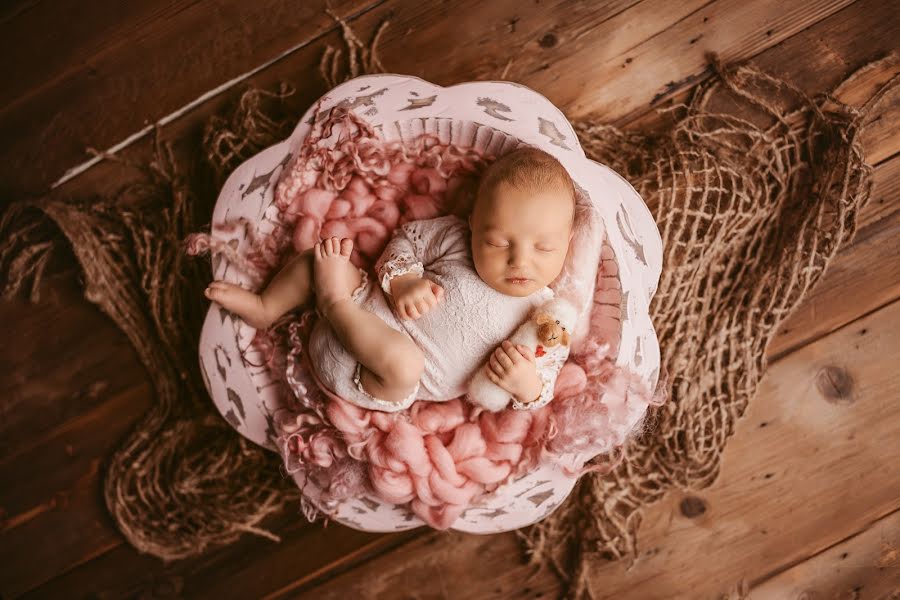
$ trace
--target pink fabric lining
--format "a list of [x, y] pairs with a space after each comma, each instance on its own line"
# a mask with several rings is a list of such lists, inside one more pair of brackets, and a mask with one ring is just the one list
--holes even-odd
[[[599, 306], [592, 311], [585, 345], [572, 355], [558, 378], [554, 402], [538, 410], [483, 413], [460, 398], [441, 403], [417, 402], [400, 414], [366, 410], [341, 399], [320, 385], [304, 350], [310, 328], [310, 311], [284, 335], [279, 328], [258, 334], [255, 342], [272, 359], [279, 344], [286, 349], [287, 379], [296, 397], [295, 408], [279, 414], [281, 455], [289, 472], [304, 471], [322, 491], [319, 501], [337, 500], [368, 492], [392, 504], [410, 503], [410, 509], [432, 527], [446, 530], [464, 509], [512, 477], [530, 471], [541, 462], [577, 452], [613, 452], [630, 434], [629, 418], [649, 404], [662, 404], [662, 385], [652, 394], [639, 378], [616, 367], [604, 342], [604, 321]], [[491, 158], [470, 149], [444, 145], [425, 135], [413, 146], [380, 140], [370, 126], [351, 111], [336, 110], [314, 127], [284, 171], [274, 193], [281, 223], [272, 236], [255, 236], [253, 223], [233, 222], [220, 229], [244, 227], [250, 249], [244, 256], [213, 236], [192, 235], [190, 251], [224, 254], [260, 284], [292, 250], [303, 251], [325, 236], [352, 237], [355, 241], [353, 264], [371, 269], [397, 224], [451, 213], [467, 217], [472, 198], [456, 193], [467, 177], [476, 177]], [[572, 476], [611, 468], [611, 464], [573, 470]], [[600, 285], [602, 267], [594, 286]]]

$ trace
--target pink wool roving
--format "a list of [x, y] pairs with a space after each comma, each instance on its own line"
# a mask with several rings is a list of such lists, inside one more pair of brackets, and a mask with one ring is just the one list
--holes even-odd
[[487, 162], [477, 151], [439, 143], [436, 137], [423, 135], [414, 148], [398, 142], [389, 143], [378, 139], [370, 125], [350, 111], [336, 109], [320, 128], [310, 133], [286, 167], [275, 190], [275, 203], [279, 209], [281, 222], [293, 230], [292, 241], [295, 250], [302, 251], [313, 246], [321, 239], [334, 236], [351, 238], [355, 242], [351, 260], [358, 266], [371, 267], [377, 259], [395, 228], [411, 220], [427, 219], [467, 210], [453, 204], [455, 193], [465, 178], [479, 172]]
[[[320, 489], [319, 504], [367, 493], [393, 504], [409, 503], [410, 509], [434, 529], [448, 529], [464, 510], [514, 476], [530, 471], [543, 460], [554, 460], [571, 453], [584, 452], [589, 457], [621, 448], [647, 404], [662, 404], [664, 384], [655, 393], [645, 389], [641, 379], [621, 370], [607, 354], [603, 325], [592, 311], [584, 344], [575, 346], [557, 381], [554, 401], [535, 411], [483, 412], [460, 397], [446, 402], [417, 402], [407, 411], [392, 413], [367, 410], [338, 398], [317, 383], [305, 349], [315, 312], [307, 310], [284, 331], [281, 327], [257, 334], [254, 345], [267, 350], [270, 364], [286, 364], [285, 375], [294, 397], [277, 415], [281, 454], [289, 473], [301, 472]], [[384, 141], [352, 111], [335, 109], [317, 123], [286, 166], [274, 193], [280, 224], [270, 236], [257, 236], [247, 222], [233, 222], [225, 228], [245, 228], [250, 250], [240, 255], [227, 244], [202, 234], [191, 237], [189, 251], [222, 254], [261, 284], [292, 251], [302, 251], [329, 236], [349, 237], [356, 241], [351, 259], [358, 266], [371, 269], [398, 224], [450, 214], [467, 217], [473, 198], [456, 193], [467, 178], [475, 178], [492, 158], [471, 149], [444, 144], [425, 134], [414, 144]], [[605, 465], [583, 468], [583, 463], [565, 470], [574, 476], [610, 467]], [[583, 287], [600, 286], [602, 267], [595, 282], [579, 282]], [[276, 360], [280, 348], [286, 353], [281, 362]]]

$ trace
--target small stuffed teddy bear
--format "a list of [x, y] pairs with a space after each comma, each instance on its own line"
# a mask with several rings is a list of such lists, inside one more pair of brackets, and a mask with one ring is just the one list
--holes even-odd
[[540, 400], [527, 404], [521, 404], [514, 400], [508, 392], [491, 381], [485, 372], [485, 366], [480, 367], [469, 383], [468, 399], [474, 404], [492, 412], [502, 411], [513, 399], [513, 408], [538, 408], [551, 400], [556, 377], [569, 354], [570, 334], [577, 321], [577, 311], [571, 303], [561, 298], [557, 298], [544, 303], [533, 311], [528, 320], [521, 325], [509, 339], [512, 344], [526, 346], [533, 350], [538, 373], [544, 384]]

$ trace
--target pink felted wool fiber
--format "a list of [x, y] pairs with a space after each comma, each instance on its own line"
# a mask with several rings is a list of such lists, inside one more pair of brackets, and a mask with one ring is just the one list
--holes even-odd
[[[341, 399], [320, 385], [308, 363], [316, 359], [304, 351], [315, 312], [290, 315], [286, 334], [278, 323], [268, 332], [259, 332], [253, 342], [272, 360], [278, 347], [286, 348], [285, 376], [296, 397], [296, 406], [277, 415], [280, 448], [287, 472], [301, 472], [322, 491], [318, 504], [370, 492], [390, 504], [405, 504], [432, 528], [447, 529], [467, 507], [515, 476], [532, 470], [543, 461], [578, 452], [614, 452], [630, 433], [628, 411], [665, 401], [663, 394], [646, 389], [642, 379], [622, 370], [609, 357], [600, 310], [586, 311], [569, 360], [558, 377], [554, 401], [539, 410], [486, 413], [460, 398], [445, 402], [415, 402], [408, 411], [393, 413], [366, 410]], [[425, 134], [411, 144], [384, 141], [354, 112], [335, 108], [316, 126], [285, 168], [274, 192], [280, 226], [269, 236], [252, 238], [252, 228], [237, 220], [223, 227], [247, 228], [252, 250], [242, 256], [210, 235], [192, 235], [189, 252], [221, 254], [262, 283], [292, 251], [303, 251], [327, 236], [349, 237], [355, 241], [351, 262], [370, 270], [396, 227], [408, 221], [453, 214], [466, 217], [472, 206], [471, 184], [495, 156], [483, 156], [475, 150], [442, 143]], [[576, 213], [576, 233], [570, 253], [591, 234], [598, 235], [597, 218], [589, 202], [579, 197]], [[565, 269], [553, 288], [562, 296], [589, 293], [587, 306], [602, 278], [602, 268], [594, 282], [574, 282]], [[622, 455], [607, 464], [566, 469], [573, 477], [613, 467]], [[315, 507], [303, 504], [308, 517]]]

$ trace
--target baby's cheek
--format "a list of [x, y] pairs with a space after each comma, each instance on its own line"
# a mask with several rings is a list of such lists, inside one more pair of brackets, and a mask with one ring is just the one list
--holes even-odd
[[499, 261], [483, 254], [475, 257], [475, 264], [477, 272], [485, 278], [492, 278], [497, 276]]
[[549, 257], [541, 269], [542, 274], [546, 280], [545, 285], [551, 282], [560, 274], [563, 269], [565, 260], [565, 255]]

